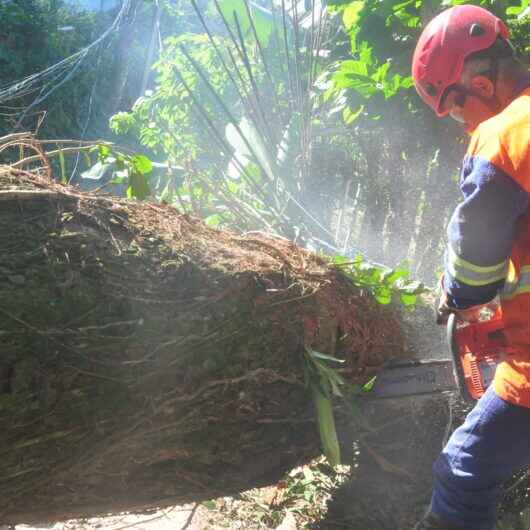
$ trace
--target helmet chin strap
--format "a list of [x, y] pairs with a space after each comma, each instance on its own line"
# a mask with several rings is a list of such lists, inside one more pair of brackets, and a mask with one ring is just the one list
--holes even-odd
[[463, 117], [453, 111], [452, 110], [449, 114], [453, 120], [454, 120], [461, 124], [465, 124], [466, 123]]

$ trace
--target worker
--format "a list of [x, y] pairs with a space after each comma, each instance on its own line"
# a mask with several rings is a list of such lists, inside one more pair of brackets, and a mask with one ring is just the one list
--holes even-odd
[[439, 313], [442, 317], [454, 312], [462, 321], [472, 321], [482, 307], [493, 299], [500, 300], [506, 327], [505, 340], [519, 352], [513, 357], [499, 364], [492, 384], [448, 442], [433, 466], [434, 482], [430, 508], [415, 530], [494, 530], [497, 504], [502, 493], [502, 483], [530, 462], [530, 76], [527, 68], [515, 58], [506, 24], [487, 10], [474, 5], [459, 5], [443, 11], [424, 28], [414, 52], [412, 70], [415, 86], [420, 96], [440, 117], [448, 115], [460, 122], [470, 135], [470, 143], [461, 169], [460, 182], [463, 200], [454, 211], [447, 229], [448, 240]]

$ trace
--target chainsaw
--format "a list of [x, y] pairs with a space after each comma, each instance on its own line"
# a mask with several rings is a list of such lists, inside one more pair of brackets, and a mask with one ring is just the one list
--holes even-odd
[[493, 379], [497, 365], [508, 357], [516, 353], [516, 349], [506, 345], [503, 331], [505, 327], [501, 310], [497, 310], [490, 318], [471, 323], [459, 321], [454, 313], [449, 316], [447, 323], [447, 344], [451, 355], [449, 359], [423, 360], [393, 363], [385, 367], [376, 378], [373, 387], [365, 396], [379, 399], [438, 394], [444, 392], [458, 392], [464, 400], [471, 403], [479, 399], [484, 393]]

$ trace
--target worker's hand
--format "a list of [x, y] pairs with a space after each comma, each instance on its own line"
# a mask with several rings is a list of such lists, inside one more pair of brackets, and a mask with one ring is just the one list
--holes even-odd
[[440, 284], [440, 298], [436, 312], [436, 323], [439, 325], [446, 325], [449, 315], [456, 310], [448, 305], [448, 297]]
[[459, 321], [464, 322], [475, 322], [479, 320], [481, 312], [485, 306], [483, 305], [478, 305], [463, 309], [457, 309], [448, 305], [447, 295], [444, 292], [437, 309], [437, 324], [441, 325], [445, 325], [450, 314], [454, 313]]
[[479, 319], [480, 313], [483, 307], [482, 305], [473, 306], [466, 309], [457, 309], [449, 305], [448, 296], [444, 289], [443, 282], [444, 275], [442, 275], [438, 286], [438, 290], [440, 294], [440, 298], [436, 313], [436, 323], [439, 325], [446, 325], [450, 314], [454, 313], [459, 321], [470, 322], [475, 322]]
[[471, 323], [476, 322], [481, 319], [485, 309], [486, 309], [492, 313], [496, 312], [498, 308], [498, 303], [495, 299], [485, 304], [476, 305], [465, 309], [459, 309], [449, 306], [447, 294], [442, 290], [439, 304], [437, 310], [437, 324], [442, 325], [446, 324], [450, 314], [454, 313], [458, 321]]
[[443, 280], [444, 276], [442, 275], [439, 282], [437, 291], [438, 290], [440, 297], [438, 305], [436, 309], [436, 323], [439, 325], [446, 325], [449, 315], [454, 312], [454, 308], [451, 308], [448, 304], [448, 297], [444, 289], [443, 284]]

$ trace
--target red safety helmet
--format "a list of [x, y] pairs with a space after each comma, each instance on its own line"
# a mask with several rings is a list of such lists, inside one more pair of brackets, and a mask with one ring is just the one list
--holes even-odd
[[422, 99], [435, 111], [438, 116], [444, 116], [448, 112], [441, 112], [440, 108], [443, 95], [447, 88], [459, 81], [462, 74], [465, 60], [470, 54], [489, 48], [493, 45], [498, 37], [508, 40], [509, 36], [509, 30], [503, 21], [485, 9], [474, 5], [459, 5], [444, 11], [431, 20], [422, 32], [414, 53], [412, 65], [412, 74], [416, 89]]

